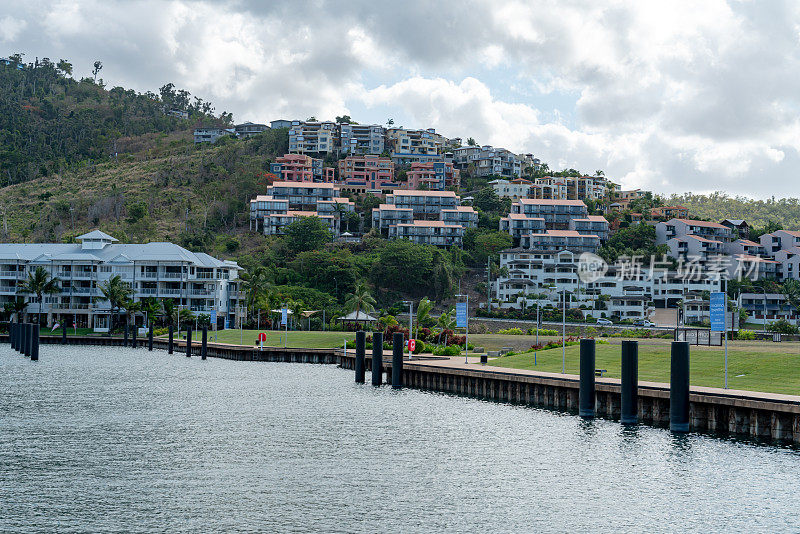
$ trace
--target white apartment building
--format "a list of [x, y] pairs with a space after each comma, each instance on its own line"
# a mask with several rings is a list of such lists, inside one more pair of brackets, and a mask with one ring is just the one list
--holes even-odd
[[[216, 315], [219, 328], [236, 324], [236, 312], [241, 297], [239, 275], [240, 268], [235, 262], [219, 260], [203, 253], [194, 253], [172, 243], [158, 242], [143, 244], [119, 244], [117, 239], [96, 229], [75, 239], [77, 244], [44, 243], [28, 244], [0, 244], [0, 305], [13, 300], [19, 294], [18, 287], [37, 267], [42, 267], [60, 280], [61, 293], [43, 297], [41, 311], [50, 327], [56, 322], [71, 324], [74, 320], [76, 327], [93, 329], [99, 332], [107, 332], [111, 324], [111, 311], [109, 302], [101, 300], [100, 285], [117, 274], [133, 289], [132, 300], [139, 301], [145, 298], [172, 299], [176, 305], [200, 314]], [[39, 313], [40, 305], [33, 295], [24, 295], [28, 301], [25, 314]]]
[[336, 139], [336, 123], [329, 121], [301, 121], [293, 120], [289, 132], [289, 152], [303, 154], [326, 154], [334, 150]]
[[341, 152], [345, 154], [366, 155], [379, 155], [384, 152], [385, 146], [385, 135], [386, 131], [383, 126], [374, 124], [372, 125], [340, 124], [339, 129], [339, 144]]
[[[285, 182], [294, 186], [300, 186], [297, 191], [290, 187], [274, 189], [276, 182], [271, 189], [274, 195], [260, 195], [250, 201], [250, 231], [261, 231], [266, 235], [284, 235], [286, 227], [302, 217], [317, 217], [325, 223], [334, 237], [338, 237], [341, 229], [341, 221], [344, 214], [356, 211], [354, 203], [343, 197], [334, 196], [328, 197], [330, 192], [336, 193], [336, 189], [331, 187], [317, 187], [325, 184]], [[314, 201], [315, 210], [292, 209], [294, 207], [311, 205]]]
[[664, 222], [660, 222], [656, 224], [656, 244], [667, 244], [670, 239], [683, 237], [691, 235], [698, 236], [713, 241], [720, 242], [724, 244], [734, 241], [733, 234], [730, 228], [718, 223], [697, 220], [685, 219], [674, 219]]
[[465, 228], [458, 224], [448, 224], [443, 221], [438, 221], [418, 220], [411, 223], [400, 223], [389, 227], [389, 239], [408, 239], [415, 243], [448, 247], [453, 246], [461, 247], [462, 245]]
[[529, 197], [533, 186], [533, 182], [519, 178], [514, 180], [499, 179], [493, 180], [489, 182], [497, 195], [501, 198], [510, 198], [514, 200]]
[[467, 170], [471, 164], [475, 176], [483, 177], [488, 176], [500, 176], [506, 178], [520, 178], [522, 171], [522, 161], [517, 155], [503, 148], [497, 148], [488, 145], [480, 147], [461, 147], [453, 150], [453, 163], [459, 170]]

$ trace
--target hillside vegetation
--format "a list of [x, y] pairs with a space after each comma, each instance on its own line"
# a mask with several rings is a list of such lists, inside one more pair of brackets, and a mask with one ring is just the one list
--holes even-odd
[[788, 198], [760, 200], [756, 200], [744, 197], [733, 197], [721, 192], [716, 192], [708, 195], [686, 193], [679, 195], [673, 195], [666, 200], [667, 205], [681, 205], [689, 208], [691, 214], [695, 217], [716, 221], [727, 219], [744, 219], [753, 227], [778, 226], [785, 229], [795, 230], [800, 229], [800, 198]]

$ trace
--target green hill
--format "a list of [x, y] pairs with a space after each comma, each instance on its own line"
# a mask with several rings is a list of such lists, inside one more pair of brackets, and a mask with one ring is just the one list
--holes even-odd
[[745, 219], [752, 227], [763, 228], [769, 225], [777, 225], [782, 228], [795, 230], [800, 229], [800, 199], [792, 198], [757, 200], [744, 197], [733, 197], [721, 192], [717, 192], [707, 195], [701, 195], [690, 193], [685, 193], [681, 195], [673, 195], [664, 201], [668, 205], [681, 205], [689, 208], [691, 215], [699, 218], [717, 221], [725, 219]]

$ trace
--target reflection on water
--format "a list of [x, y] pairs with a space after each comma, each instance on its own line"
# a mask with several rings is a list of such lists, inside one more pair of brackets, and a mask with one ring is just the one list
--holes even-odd
[[65, 531], [357, 531], [496, 532], [613, 530], [632, 531], [720, 530], [797, 531], [799, 457], [797, 451], [693, 435], [684, 436], [645, 426], [624, 427], [604, 419], [588, 420], [555, 412], [432, 393], [353, 384], [353, 373], [330, 366], [188, 359], [183, 356], [119, 348], [43, 347], [41, 360], [35, 365], [0, 345], [0, 531], [40, 532]]

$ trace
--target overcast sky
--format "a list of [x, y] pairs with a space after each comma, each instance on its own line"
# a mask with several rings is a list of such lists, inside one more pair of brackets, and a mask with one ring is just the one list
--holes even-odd
[[88, 75], [94, 60], [102, 60], [104, 82], [144, 91], [172, 82], [234, 114], [235, 120], [260, 122], [315, 116], [323, 120], [347, 113], [361, 123], [385, 123], [388, 118], [405, 127], [432, 128], [450, 137], [474, 137], [477, 142], [535, 154], [556, 169], [571, 167], [590, 172], [600, 169], [627, 188], [642, 187], [661, 193], [722, 191], [756, 197], [799, 196], [800, 136], [800, 2], [609, 2], [556, 0], [551, 2], [375, 1], [200, 2], [184, 1], [43, 1], [0, 2], [0, 56], [23, 51], [28, 62], [39, 56], [72, 61], [76, 76]]

